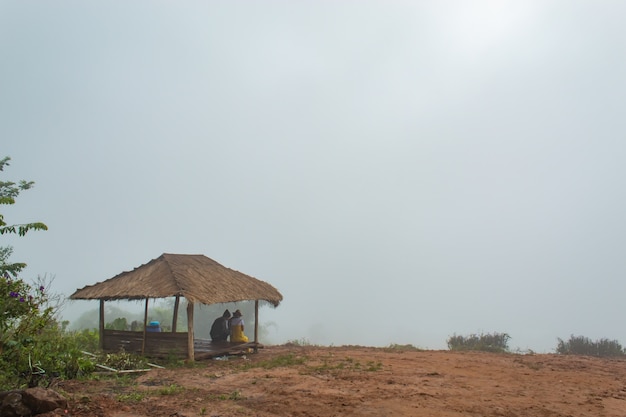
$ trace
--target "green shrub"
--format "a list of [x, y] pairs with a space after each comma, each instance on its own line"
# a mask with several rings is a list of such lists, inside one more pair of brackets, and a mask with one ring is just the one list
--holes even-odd
[[465, 336], [457, 335], [455, 334], [447, 339], [447, 343], [449, 350], [479, 351], [492, 352], [496, 352], [500, 353], [508, 351], [508, 341], [510, 340], [510, 336], [505, 333], [498, 333], [486, 334], [483, 333], [479, 334], [472, 334]]
[[29, 337], [18, 340], [5, 346], [4, 352], [0, 360], [0, 389], [13, 389], [25, 386], [49, 385], [55, 379], [72, 379], [89, 374], [96, 368], [94, 362], [83, 354], [83, 349], [76, 335], [63, 331], [55, 322], [51, 322], [37, 333]]
[[[27, 264], [20, 262], [15, 263], [8, 260], [12, 254], [12, 247], [3, 245], [0, 249], [0, 389], [14, 389], [25, 385], [32, 387], [50, 382], [50, 378], [74, 378], [84, 369], [88, 367], [84, 360], [76, 340], [65, 333], [65, 323], [59, 323], [57, 313], [62, 303], [62, 297], [49, 292], [52, 279], [39, 277], [31, 284], [19, 276]], [[29, 189], [35, 184], [31, 181], [0, 181], [0, 204], [13, 204], [20, 192]], [[10, 225], [4, 221], [4, 216], [0, 213], [0, 235], [11, 234], [23, 236], [30, 230], [47, 230], [47, 226], [41, 222]], [[0, 158], [0, 172], [9, 165], [10, 157]]]
[[587, 337], [571, 335], [569, 341], [564, 341], [559, 338], [556, 350], [557, 354], [564, 354], [585, 355], [601, 357], [616, 357], [625, 355], [626, 352], [617, 340], [611, 340], [604, 338], [593, 341]]
[[417, 347], [411, 344], [402, 344], [404, 345], [398, 344], [393, 343], [389, 345], [385, 348], [385, 349], [389, 351], [422, 351], [423, 349]]
[[5, 274], [0, 277], [0, 353], [4, 354], [6, 350], [10, 350], [21, 344], [30, 344], [36, 335], [52, 323], [56, 324], [55, 317], [55, 308], [49, 302], [50, 298], [47, 292], [47, 287], [41, 278], [33, 285], [29, 284], [24, 280]]
[[94, 362], [83, 355], [83, 350], [92, 350], [98, 346], [98, 334], [94, 331], [68, 332], [66, 329], [68, 322], [59, 322], [55, 315], [60, 305], [58, 296], [47, 291], [50, 283], [41, 278], [33, 285], [28, 284], [22, 280], [4, 275], [0, 279], [0, 309], [4, 314], [0, 322], [0, 389], [8, 390], [27, 386], [48, 385], [55, 379], [71, 379], [91, 373], [94, 369]]

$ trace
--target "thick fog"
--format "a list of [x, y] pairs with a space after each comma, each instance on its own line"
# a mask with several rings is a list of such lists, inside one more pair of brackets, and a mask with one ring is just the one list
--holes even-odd
[[[54, 276], [53, 288], [64, 295], [132, 269], [164, 253], [203, 254], [224, 265], [273, 284], [285, 297], [278, 309], [262, 308], [259, 316], [271, 344], [303, 339], [315, 344], [383, 346], [396, 343], [440, 350], [452, 334], [504, 332], [511, 335], [510, 347], [547, 352], [572, 334], [626, 341], [622, 318], [625, 276], [626, 88], [626, 3], [614, 1], [340, 1], [28, 2], [0, 1], [0, 157], [11, 156], [11, 165], [2, 172], [2, 181], [34, 180], [36, 187], [21, 194], [14, 205], [0, 208], [8, 224], [43, 221], [50, 229], [23, 237], [3, 236], [1, 245], [14, 245], [12, 260], [29, 264], [22, 277]], [[63, 314], [71, 322], [98, 303], [79, 302], [67, 304]]]

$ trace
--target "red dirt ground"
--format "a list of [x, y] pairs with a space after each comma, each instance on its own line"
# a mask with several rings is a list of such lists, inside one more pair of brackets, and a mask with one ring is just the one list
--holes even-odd
[[277, 416], [486, 416], [597, 417], [626, 416], [626, 360], [543, 354], [496, 354], [477, 352], [426, 351], [351, 346], [337, 347], [288, 346], [268, 346], [256, 354], [230, 357], [226, 360], [206, 360], [188, 368], [157, 369], [131, 377], [109, 377], [96, 381], [65, 381], [56, 389], [70, 400], [69, 415], [110, 417], [203, 416], [221, 417], [242, 416], [272, 417]]

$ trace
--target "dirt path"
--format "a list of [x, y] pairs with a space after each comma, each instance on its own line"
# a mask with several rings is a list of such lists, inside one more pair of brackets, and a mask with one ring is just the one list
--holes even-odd
[[216, 417], [245, 416], [488, 416], [531, 416], [554, 417], [560, 416], [595, 417], [626, 416], [626, 360], [593, 358], [576, 356], [493, 354], [473, 352], [423, 351], [403, 351], [380, 348], [354, 347], [305, 347], [273, 346], [261, 350], [258, 354], [203, 362], [192, 368], [154, 370], [133, 378], [64, 382], [59, 390], [70, 397], [70, 416], [128, 417], [133, 416], [212, 416]]

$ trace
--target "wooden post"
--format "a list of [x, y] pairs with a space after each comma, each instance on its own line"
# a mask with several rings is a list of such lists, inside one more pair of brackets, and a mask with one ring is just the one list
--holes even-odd
[[147, 329], [148, 305], [148, 301], [150, 299], [146, 298], [144, 316], [143, 337], [142, 344], [142, 348], [141, 352], [143, 356], [145, 352], [146, 337]]
[[172, 331], [174, 334], [177, 330], [177, 324], [178, 314], [180, 299], [180, 295], [177, 294], [175, 300], [174, 310], [173, 314]]
[[105, 329], [104, 320], [104, 299], [100, 299], [99, 318], [99, 348], [104, 351], [104, 327]]
[[194, 304], [188, 300], [187, 309], [188, 331], [188, 361], [195, 361], [194, 346], [194, 333], [193, 328]]
[[255, 300], [255, 316], [254, 335], [254, 342], [257, 343], [258, 343], [258, 319], [259, 301], [257, 300]]
[[254, 337], [254, 341], [255, 343], [254, 348], [254, 352], [257, 353], [258, 351], [258, 326], [259, 306], [259, 300], [255, 300], [255, 318]]

